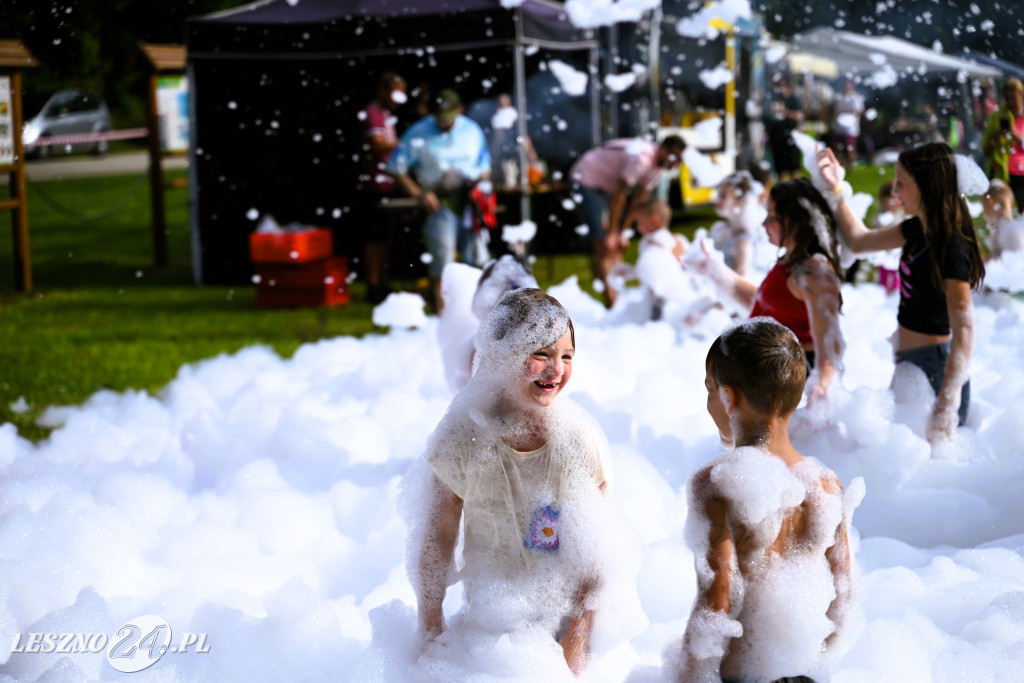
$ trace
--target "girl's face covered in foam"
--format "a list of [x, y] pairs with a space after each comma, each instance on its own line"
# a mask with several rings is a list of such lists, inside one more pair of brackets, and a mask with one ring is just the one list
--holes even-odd
[[572, 372], [572, 360], [574, 352], [571, 334], [567, 332], [553, 344], [534, 350], [525, 362], [516, 395], [519, 400], [528, 407], [548, 407], [570, 380]]

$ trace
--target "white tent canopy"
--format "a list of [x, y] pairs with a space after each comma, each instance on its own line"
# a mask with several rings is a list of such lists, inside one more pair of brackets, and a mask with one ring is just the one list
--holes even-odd
[[900, 76], [942, 72], [961, 72], [973, 76], [999, 77], [1001, 73], [998, 69], [935, 51], [892, 36], [867, 36], [826, 27], [821, 27], [793, 36], [792, 43], [800, 51], [821, 56], [835, 61], [842, 72], [875, 77], [879, 85], [892, 85]]

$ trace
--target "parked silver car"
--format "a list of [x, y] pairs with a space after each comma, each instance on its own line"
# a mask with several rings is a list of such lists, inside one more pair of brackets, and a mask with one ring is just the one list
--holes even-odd
[[23, 99], [24, 125], [22, 137], [26, 156], [42, 158], [56, 154], [87, 151], [100, 155], [107, 153], [109, 145], [107, 140], [90, 141], [72, 144], [36, 144], [40, 138], [65, 135], [109, 131], [112, 127], [109, 109], [100, 94], [81, 89], [73, 88], [50, 92], [26, 94]]

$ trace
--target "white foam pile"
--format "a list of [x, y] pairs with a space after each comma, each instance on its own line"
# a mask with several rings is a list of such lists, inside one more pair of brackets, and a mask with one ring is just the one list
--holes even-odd
[[[498, 677], [521, 668], [551, 680], [566, 676], [557, 652], [528, 634], [481, 634], [416, 669], [415, 599], [405, 571], [406, 530], [395, 507], [398, 484], [453, 397], [443, 373], [436, 317], [422, 323], [416, 310], [418, 327], [359, 339], [339, 338], [302, 346], [289, 360], [259, 346], [184, 367], [160, 394], [99, 392], [82, 405], [47, 409], [42, 420], [57, 429], [38, 446], [18, 437], [12, 424], [0, 425], [0, 644], [34, 633], [114, 633], [138, 615], [160, 615], [176, 635], [207, 633], [208, 653], [167, 654], [131, 680], [393, 680], [411, 670], [441, 680]], [[798, 412], [792, 427], [797, 447], [833, 468], [844, 483], [863, 475], [868, 493], [854, 517], [856, 557], [862, 569], [862, 624], [833, 681], [1012, 680], [1024, 674], [1024, 370], [1024, 305], [1006, 294], [978, 294], [971, 414], [953, 445], [934, 451], [922, 437], [930, 390], [922, 377], [912, 377], [897, 397], [888, 388], [894, 369], [887, 337], [894, 327], [896, 299], [874, 284], [844, 287], [845, 375], [827, 423]], [[704, 410], [704, 360], [710, 339], [695, 339], [666, 323], [618, 323], [570, 280], [550, 290], [575, 318], [577, 349], [568, 395], [596, 418], [609, 438], [614, 476], [611, 494], [627, 519], [639, 549], [634, 582], [619, 589], [634, 601], [599, 615], [598, 619], [632, 625], [605, 639], [595, 625], [595, 659], [585, 675], [594, 681], [659, 680], [663, 646], [682, 634], [695, 590], [694, 560], [683, 539], [686, 479], [720, 450], [716, 429]], [[0, 647], [3, 680], [78, 680], [115, 675], [104, 653], [12, 653]], [[462, 597], [450, 589], [447, 613], [457, 612]]]

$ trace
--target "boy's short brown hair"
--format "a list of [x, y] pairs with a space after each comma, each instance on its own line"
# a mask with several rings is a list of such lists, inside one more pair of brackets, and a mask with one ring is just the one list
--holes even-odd
[[639, 202], [634, 210], [638, 215], [656, 215], [660, 220], [663, 227], [669, 227], [671, 220], [671, 208], [663, 201], [655, 197], [651, 197]]
[[801, 400], [807, 376], [807, 363], [805, 354], [794, 333], [771, 318], [757, 317], [742, 322], [722, 333], [711, 346], [706, 362], [717, 385], [728, 385], [741, 392], [752, 407], [763, 415], [791, 415]]

